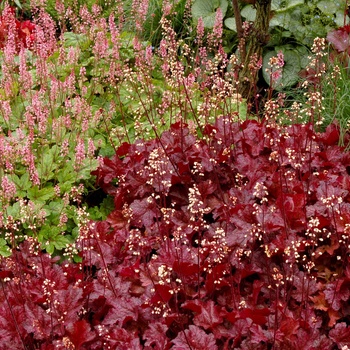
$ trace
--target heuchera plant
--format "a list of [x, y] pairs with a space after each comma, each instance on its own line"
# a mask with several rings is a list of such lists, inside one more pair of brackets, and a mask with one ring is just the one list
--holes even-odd
[[327, 41], [331, 44], [334, 49], [330, 56], [332, 61], [340, 62], [344, 67], [348, 67], [349, 63], [350, 47], [350, 25], [348, 24], [331, 31], [327, 35]]
[[339, 28], [328, 33], [327, 38], [327, 39], [334, 47], [338, 52], [345, 52], [350, 53], [350, 40], [349, 36], [350, 30], [350, 25], [346, 25], [344, 26]]
[[122, 144], [113, 158], [105, 158], [96, 173], [98, 184], [114, 199], [115, 208], [105, 221], [84, 223], [80, 228], [81, 235], [76, 246], [82, 258], [82, 264], [65, 263], [58, 265], [55, 259], [42, 252], [33, 238], [23, 242], [10, 258], [1, 258], [0, 321], [0, 349], [6, 349], [10, 343], [13, 349], [171, 349], [178, 350], [255, 349], [347, 349], [350, 345], [349, 309], [350, 289], [349, 245], [350, 219], [350, 156], [338, 146], [339, 134], [336, 125], [330, 125], [324, 133], [316, 133], [311, 124], [280, 127], [270, 121], [233, 122], [226, 116], [203, 128], [201, 139], [184, 123], [178, 122], [156, 139]]

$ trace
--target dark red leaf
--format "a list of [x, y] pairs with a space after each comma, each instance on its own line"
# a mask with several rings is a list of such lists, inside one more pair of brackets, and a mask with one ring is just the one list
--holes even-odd
[[204, 302], [197, 300], [192, 301], [188, 301], [182, 305], [183, 308], [192, 310], [195, 313], [194, 322], [198, 327], [201, 327], [207, 330], [213, 330], [215, 326], [222, 323], [223, 319], [221, 313], [221, 308], [217, 305], [215, 305], [213, 301]]
[[109, 302], [113, 307], [109, 309], [108, 313], [104, 319], [103, 322], [104, 325], [116, 325], [123, 326], [124, 323], [131, 320], [134, 321], [138, 321], [139, 313], [141, 309], [141, 299], [134, 297], [128, 298], [118, 298], [113, 300], [109, 300]]
[[164, 285], [157, 284], [154, 288], [155, 290], [154, 295], [151, 300], [151, 303], [156, 305], [159, 302], [166, 303], [172, 298], [173, 294], [172, 292], [171, 294], [171, 287]]
[[320, 139], [328, 146], [337, 146], [339, 141], [340, 133], [340, 127], [335, 124], [330, 124], [326, 129], [324, 133], [321, 135]]
[[144, 334], [145, 346], [149, 347], [150, 349], [159, 350], [166, 350], [170, 348], [170, 345], [169, 340], [166, 335], [168, 328], [165, 324], [159, 322], [155, 322], [155, 323], [150, 324], [148, 329], [146, 330]]
[[8, 278], [12, 278], [14, 276], [12, 271], [8, 270], [1, 270], [0, 273], [0, 277], [1, 279]]
[[146, 198], [141, 200], [135, 200], [131, 203], [130, 208], [132, 209], [132, 213], [133, 223], [138, 227], [144, 226], [147, 228], [151, 227], [158, 218], [160, 216], [160, 212], [153, 198]]
[[266, 308], [262, 309], [252, 309], [246, 308], [239, 312], [240, 319], [241, 318], [246, 319], [244, 318], [249, 318], [255, 323], [259, 325], [265, 325], [267, 321], [267, 317], [270, 313], [270, 310]]
[[266, 343], [269, 339], [269, 331], [263, 330], [263, 328], [257, 324], [254, 324], [250, 326], [251, 338], [250, 342], [253, 344], [257, 344]]
[[344, 322], [340, 322], [342, 323], [337, 323], [333, 329], [329, 332], [329, 337], [342, 349], [350, 346], [350, 327]]
[[109, 337], [104, 339], [104, 343], [108, 342], [108, 346], [109, 344], [113, 349], [128, 350], [143, 350], [143, 348], [140, 343], [140, 339], [137, 334], [138, 333], [131, 332], [127, 330], [120, 327], [113, 327], [109, 333]]
[[327, 39], [335, 48], [337, 50], [340, 52], [348, 51], [350, 46], [350, 39], [349, 34], [346, 29], [346, 26], [345, 28], [343, 27], [332, 31], [327, 34]]
[[282, 321], [281, 322], [279, 330], [283, 335], [284, 338], [290, 338], [297, 333], [298, 330], [300, 326], [299, 319], [295, 319], [291, 317], [284, 317]]
[[118, 148], [116, 154], [118, 157], [122, 157], [127, 155], [129, 153], [131, 146], [129, 143], [125, 142], [121, 144]]
[[75, 322], [72, 326], [68, 327], [67, 326], [70, 341], [73, 343], [76, 348], [78, 348], [85, 343], [92, 341], [95, 337], [95, 333], [92, 331], [90, 326], [87, 321], [83, 319], [84, 320], [79, 320]]
[[200, 328], [194, 325], [190, 325], [184, 332], [180, 332], [176, 338], [171, 342], [175, 345], [171, 348], [174, 350], [217, 350], [218, 348], [216, 344], [215, 338], [213, 334], [207, 334]]
[[198, 265], [191, 263], [179, 261], [175, 261], [173, 264], [173, 271], [181, 276], [186, 277], [192, 276], [194, 275], [198, 276], [199, 269]]

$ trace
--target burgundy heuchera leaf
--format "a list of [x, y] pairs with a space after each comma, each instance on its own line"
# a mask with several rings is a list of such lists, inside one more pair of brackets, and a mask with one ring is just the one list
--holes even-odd
[[218, 348], [216, 344], [214, 335], [205, 333], [205, 331], [198, 327], [194, 325], [190, 325], [184, 332], [180, 332], [176, 338], [171, 342], [175, 345], [171, 348], [174, 350], [217, 350]]
[[350, 26], [348, 25], [332, 31], [327, 34], [327, 39], [339, 52], [343, 52], [347, 51], [349, 54], [350, 44], [350, 35], [349, 37], [350, 30]]

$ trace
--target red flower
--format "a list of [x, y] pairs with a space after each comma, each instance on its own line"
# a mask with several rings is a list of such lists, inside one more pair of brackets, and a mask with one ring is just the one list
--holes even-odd
[[[35, 32], [35, 24], [28, 20], [24, 21], [20, 21], [17, 19], [15, 19], [16, 31], [15, 35], [16, 39], [16, 45], [18, 50], [22, 44], [26, 48], [31, 46], [35, 39], [34, 30]], [[9, 24], [8, 19], [3, 16], [0, 16], [0, 49], [4, 48], [7, 39], [9, 28]]]
[[21, 21], [16, 20], [16, 24], [18, 35], [19, 40], [24, 44], [24, 47], [30, 47], [31, 45], [34, 41], [35, 37], [34, 33], [35, 29], [35, 24], [28, 20], [20, 22]]

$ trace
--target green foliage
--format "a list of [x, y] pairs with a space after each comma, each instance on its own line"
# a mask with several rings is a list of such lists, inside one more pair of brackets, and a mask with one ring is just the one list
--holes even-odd
[[209, 28], [213, 28], [218, 8], [220, 8], [223, 16], [224, 17], [226, 13], [228, 6], [228, 0], [196, 0], [192, 6], [192, 15], [195, 21], [202, 17], [204, 27]]
[[272, 31], [272, 37], [277, 36], [271, 39], [274, 43], [277, 39], [288, 38], [295, 40], [299, 43], [311, 46], [315, 37], [325, 37], [327, 33], [334, 27], [342, 25], [344, 21], [345, 0], [341, 0], [333, 2], [327, 1], [315, 1], [292, 0], [288, 1], [274, 0], [272, 3], [273, 16], [271, 19], [270, 24]]
[[[344, 19], [345, 0], [341, 0], [332, 2], [321, 0], [322, 1], [315, 0], [311, 1], [301, 0], [272, 0], [271, 7], [272, 13], [272, 17], [270, 21], [271, 33], [271, 43], [276, 44], [277, 36], [279, 41], [283, 38], [292, 38], [300, 44], [312, 45], [313, 39], [317, 36], [324, 37], [331, 28], [343, 25]], [[241, 14], [244, 20], [253, 22], [255, 19], [256, 10], [254, 6], [249, 4], [242, 7]], [[230, 29], [236, 31], [235, 21], [233, 17], [225, 18], [225, 25]]]
[[7, 257], [11, 255], [11, 251], [8, 245], [7, 246], [7, 241], [4, 239], [0, 237], [0, 256]]
[[325, 119], [325, 124], [327, 125], [334, 121], [338, 123], [340, 131], [340, 139], [341, 145], [345, 146], [349, 149], [350, 145], [349, 141], [346, 139], [350, 124], [350, 107], [349, 103], [350, 87], [350, 75], [349, 68], [340, 63], [338, 65], [334, 63], [330, 67], [327, 76], [323, 81], [322, 87], [324, 99], [323, 103], [324, 111], [322, 113]]
[[[161, 23], [160, 22], [163, 15], [163, 8], [164, 0], [149, 0], [148, 7], [148, 11], [147, 16], [143, 25], [143, 29], [141, 35], [144, 40], [151, 42], [153, 47], [158, 47], [161, 40], [163, 36]], [[192, 20], [187, 16], [186, 9], [186, 0], [181, 0], [177, 1], [174, 1], [174, 5], [171, 13], [168, 17], [172, 24], [172, 26], [179, 38], [187, 38], [192, 24]]]
[[283, 54], [285, 63], [283, 68], [281, 77], [274, 86], [277, 91], [281, 91], [289, 88], [296, 85], [296, 84], [300, 79], [299, 74], [301, 70], [305, 68], [309, 60], [308, 58], [309, 50], [304, 46], [299, 46], [288, 44], [281, 46], [277, 46], [272, 50], [266, 52], [263, 58], [263, 62], [262, 73], [265, 80], [267, 84], [270, 84], [269, 60], [273, 57], [277, 56], [277, 53], [281, 51]]
[[[306, 57], [308, 53], [304, 46], [311, 47], [315, 37], [324, 37], [332, 28], [343, 25], [344, 21], [344, 12], [346, 1], [340, 0], [335, 2], [314, 0], [309, 1], [303, 0], [272, 0], [271, 6], [272, 16], [270, 20], [270, 39], [264, 51], [264, 68], [263, 73], [265, 81], [270, 84], [269, 74], [266, 70], [268, 60], [280, 50], [285, 54], [286, 60], [286, 65], [283, 71], [283, 77], [278, 89], [288, 88], [296, 83], [299, 80], [298, 73], [306, 67], [307, 61]], [[224, 18], [224, 26], [233, 32], [237, 31], [235, 18], [233, 17], [232, 5], [224, 0], [221, 3], [210, 0], [196, 0], [192, 7], [192, 13], [195, 23], [199, 17], [203, 17], [204, 26], [209, 29], [213, 27], [215, 17], [217, 9], [220, 5]], [[256, 14], [256, 9], [254, 5], [246, 4], [241, 7], [241, 16], [244, 21], [254, 22]], [[226, 45], [226, 52], [231, 52], [236, 49], [237, 45], [228, 44], [231, 40], [222, 40]], [[228, 31], [224, 33], [228, 37]]]

